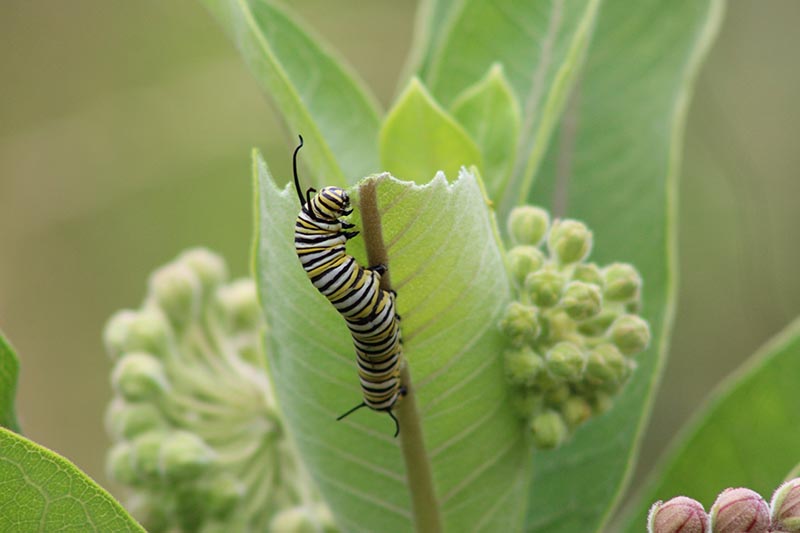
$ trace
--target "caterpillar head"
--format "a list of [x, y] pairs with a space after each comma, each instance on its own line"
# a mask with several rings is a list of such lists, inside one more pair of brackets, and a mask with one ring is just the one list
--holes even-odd
[[350, 214], [352, 210], [348, 193], [339, 187], [330, 186], [321, 189], [317, 195], [313, 200], [313, 209], [317, 215], [323, 218], [334, 220]]

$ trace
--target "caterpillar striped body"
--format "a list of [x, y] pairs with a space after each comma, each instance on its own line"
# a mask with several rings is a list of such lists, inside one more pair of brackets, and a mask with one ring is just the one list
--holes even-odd
[[304, 142], [300, 135], [300, 143], [293, 153], [293, 170], [295, 186], [301, 206], [295, 225], [295, 246], [298, 257], [311, 282], [320, 293], [325, 296], [343, 317], [351, 334], [357, 357], [358, 373], [363, 399], [361, 403], [336, 419], [340, 420], [362, 407], [388, 413], [396, 425], [395, 437], [399, 434], [399, 424], [392, 411], [396, 403], [406, 393], [399, 377], [402, 353], [399, 316], [396, 312], [396, 292], [380, 289], [381, 274], [387, 271], [385, 264], [364, 268], [345, 250], [346, 241], [357, 235], [354, 225], [340, 219], [352, 212], [349, 196], [343, 188], [329, 186], [317, 191], [309, 187], [303, 197], [297, 172], [297, 155]]

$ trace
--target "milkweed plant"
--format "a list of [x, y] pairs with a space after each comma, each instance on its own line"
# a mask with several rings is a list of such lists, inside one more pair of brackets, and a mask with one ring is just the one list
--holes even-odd
[[[690, 428], [644, 489], [625, 493], [665, 353], [672, 321], [676, 186], [683, 127], [693, 79], [718, 27], [722, 0], [528, 2], [423, 0], [396, 96], [385, 109], [350, 69], [288, 9], [268, 0], [203, 0], [236, 45], [287, 126], [287, 150], [267, 157], [289, 159], [297, 133], [305, 138], [296, 193], [290, 176], [273, 175], [262, 153], [252, 152], [255, 219], [251, 278], [230, 279], [224, 258], [202, 247], [185, 251], [150, 275], [141, 305], [113, 314], [102, 334], [112, 364], [112, 395], [105, 422], [112, 444], [107, 456], [108, 475], [125, 488], [118, 502], [67, 461], [18, 435], [12, 403], [17, 361], [9, 344], [1, 342], [3, 388], [0, 441], [0, 531], [45, 531], [330, 532], [599, 531], [800, 531], [799, 481], [788, 476], [768, 505], [756, 490], [775, 488], [800, 455], [784, 449], [736, 480], [745, 487], [725, 489], [730, 466], [713, 458], [711, 436], [725, 433], [726, 409], [749, 415], [738, 399], [776, 364], [800, 350], [795, 326], [763, 349], [754, 370], [731, 382]], [[378, 267], [382, 286], [364, 294], [395, 303], [402, 334], [399, 398], [390, 409], [400, 434], [389, 418], [367, 408], [349, 412], [378, 381], [360, 384], [352, 338], [341, 315], [309, 281], [296, 255], [295, 224], [303, 202], [328, 185], [347, 190], [349, 209], [341, 213], [355, 277]], [[321, 274], [350, 287], [342, 272], [327, 265]], [[322, 224], [305, 232], [338, 237], [340, 232]], [[695, 497], [714, 502], [708, 513]]]

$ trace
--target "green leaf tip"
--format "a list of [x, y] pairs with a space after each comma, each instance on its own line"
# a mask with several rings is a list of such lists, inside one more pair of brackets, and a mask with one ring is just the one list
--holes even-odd
[[66, 459], [47, 449], [4, 428], [0, 428], [0, 507], [0, 531], [34, 531], [141, 532], [145, 531], [122, 507], [113, 497]]
[[[516, 530], [521, 526], [530, 458], [502, 376], [502, 355], [507, 343], [495, 325], [509, 298], [509, 288], [491, 214], [477, 176], [463, 169], [451, 183], [442, 172], [424, 186], [382, 175], [375, 189], [393, 286], [402, 320], [405, 358], [415, 386], [425, 444], [444, 530], [463, 530], [479, 524], [485, 529]], [[293, 226], [300, 208], [291, 190], [280, 190], [272, 181], [264, 162], [256, 163], [259, 187], [259, 242], [255, 264], [265, 318], [272, 328], [267, 338], [267, 353], [278, 399], [285, 412], [287, 430], [299, 448], [311, 474], [342, 529], [409, 530], [414, 522], [403, 457], [390, 420], [363, 409], [337, 423], [336, 417], [360, 400], [355, 358], [348, 329], [334, 308], [314, 289], [298, 261], [294, 247]], [[366, 265], [363, 239], [359, 236], [347, 242], [347, 253]], [[348, 221], [363, 229], [358, 207]], [[474, 506], [471, 501], [482, 501], [486, 505]]]
[[15, 399], [19, 367], [19, 361], [14, 350], [0, 330], [0, 427], [5, 427], [18, 433], [20, 429], [17, 420], [15, 408]]
[[398, 178], [423, 184], [440, 169], [449, 177], [457, 176], [462, 166], [475, 165], [481, 169], [483, 165], [480, 150], [464, 129], [436, 102], [421, 82], [417, 78], [413, 78], [387, 115], [380, 132], [380, 144], [381, 163], [384, 169]]
[[474, 85], [466, 89], [456, 98], [451, 107], [452, 114], [470, 135], [479, 148], [485, 165], [484, 174], [491, 198], [499, 202], [503, 197], [510, 178], [516, 153], [520, 126], [520, 109], [516, 98], [504, 74], [502, 64], [494, 63], [486, 76]]

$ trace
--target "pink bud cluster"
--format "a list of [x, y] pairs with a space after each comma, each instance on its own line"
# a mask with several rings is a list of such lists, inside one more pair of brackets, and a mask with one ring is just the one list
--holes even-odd
[[747, 488], [728, 488], [719, 495], [707, 514], [699, 501], [683, 496], [676, 497], [664, 502], [659, 500], [651, 507], [648, 519], [648, 533], [791, 533], [800, 532], [800, 478], [795, 478], [781, 485], [775, 492], [769, 504], [757, 493]]

